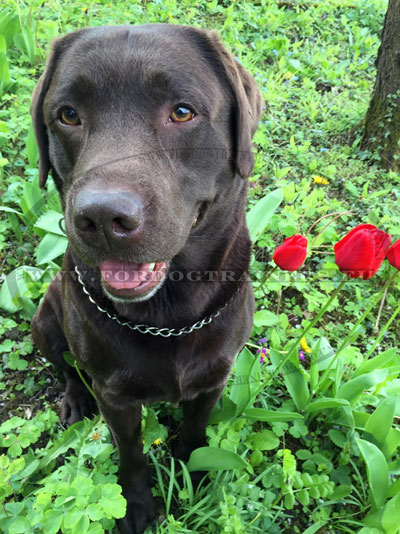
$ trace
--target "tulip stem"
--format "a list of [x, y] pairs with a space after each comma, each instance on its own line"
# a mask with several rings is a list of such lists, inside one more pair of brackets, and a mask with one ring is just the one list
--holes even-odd
[[264, 276], [260, 284], [254, 290], [254, 292], [258, 291], [265, 283], [271, 275], [275, 272], [278, 267], [279, 266], [275, 265], [272, 270], [264, 274]]
[[381, 330], [375, 341], [372, 346], [368, 352], [364, 357], [365, 360], [367, 360], [381, 340], [393, 321], [399, 313], [400, 311], [400, 303], [399, 305], [395, 311], [389, 319]]
[[313, 228], [322, 220], [328, 217], [330, 217], [335, 215], [337, 216], [333, 219], [326, 225], [324, 227], [317, 235], [313, 240], [311, 244], [311, 248], [316, 240], [323, 231], [331, 224], [336, 220], [342, 216], [345, 215], [353, 213], [352, 211], [347, 211], [343, 212], [334, 212], [321, 217], [311, 225], [306, 234], [306, 237], [310, 234]]
[[271, 376], [272, 379], [287, 362], [292, 356], [298, 347], [299, 341], [302, 337], [305, 337], [308, 332], [320, 319], [329, 307], [336, 297], [342, 288], [348, 278], [344, 278], [339, 284], [332, 294], [329, 299], [316, 316], [307, 327], [303, 330], [298, 338], [297, 338], [289, 349], [287, 354], [283, 360], [279, 364], [273, 372]]
[[[381, 298], [382, 294], [386, 292], [387, 288], [388, 288], [397, 274], [397, 270], [389, 279], [377, 296], [363, 314], [357, 321], [353, 327], [350, 332], [343, 341], [339, 347], [335, 355], [332, 359], [327, 368], [324, 372], [313, 394], [316, 395], [326, 382], [329, 373], [331, 369], [337, 360], [339, 355], [344, 348], [352, 337], [354, 333], [365, 319], [372, 309], [377, 303]], [[390, 325], [386, 324], [384, 328], [386, 328]], [[396, 310], [396, 316], [399, 311]], [[369, 355], [371, 351], [367, 354]]]
[[384, 305], [389, 287], [390, 286], [387, 286], [382, 297], [380, 305], [378, 312], [376, 321], [374, 329], [377, 330], [379, 325], [380, 320]]

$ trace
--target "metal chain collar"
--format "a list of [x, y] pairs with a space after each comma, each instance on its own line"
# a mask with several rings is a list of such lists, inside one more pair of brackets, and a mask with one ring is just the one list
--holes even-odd
[[111, 319], [117, 322], [121, 326], [125, 326], [134, 331], [137, 331], [143, 334], [150, 334], [154, 336], [161, 336], [165, 338], [172, 336], [180, 336], [184, 334], [189, 334], [196, 330], [200, 329], [206, 325], [210, 324], [214, 319], [218, 317], [221, 313], [235, 297], [241, 286], [240, 284], [235, 292], [227, 302], [213, 314], [198, 321], [192, 325], [178, 329], [160, 328], [143, 324], [135, 325], [128, 321], [121, 321], [117, 315], [110, 314], [107, 310], [101, 308], [93, 298], [87, 289], [82, 279], [82, 276], [76, 265], [75, 270], [78, 276], [78, 282], [82, 285], [83, 291], [88, 297], [89, 301], [96, 306], [99, 311], [106, 314]]

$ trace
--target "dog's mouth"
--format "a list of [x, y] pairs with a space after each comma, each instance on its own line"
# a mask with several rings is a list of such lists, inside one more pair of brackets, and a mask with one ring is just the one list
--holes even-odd
[[168, 265], [165, 261], [156, 263], [134, 263], [116, 259], [114, 260], [107, 260], [100, 264], [100, 269], [103, 288], [110, 297], [120, 300], [143, 300], [152, 296], [159, 287], [163, 283]]

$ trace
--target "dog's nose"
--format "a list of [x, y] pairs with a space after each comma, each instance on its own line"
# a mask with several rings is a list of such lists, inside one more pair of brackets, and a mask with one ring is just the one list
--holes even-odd
[[110, 192], [89, 191], [79, 191], [75, 199], [73, 220], [78, 235], [90, 245], [103, 245], [106, 238], [109, 246], [123, 246], [138, 237], [143, 223], [143, 207], [141, 201], [134, 195], [126, 191]]

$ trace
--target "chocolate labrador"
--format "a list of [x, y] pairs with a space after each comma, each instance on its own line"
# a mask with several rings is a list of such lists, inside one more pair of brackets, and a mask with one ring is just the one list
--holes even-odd
[[184, 26], [153, 24], [142, 26], [101, 27], [79, 30], [55, 40], [45, 70], [34, 91], [31, 109], [40, 156], [39, 179], [43, 188], [50, 169], [62, 201], [69, 244], [60, 275], [52, 282], [32, 322], [32, 337], [43, 355], [62, 370], [67, 384], [60, 417], [71, 424], [92, 413], [91, 397], [73, 368], [64, 362], [63, 353], [69, 350], [91, 381], [99, 409], [110, 426], [120, 453], [119, 479], [128, 504], [126, 516], [118, 523], [122, 534], [141, 533], [156, 515], [141, 438], [141, 404], [163, 400], [182, 403], [184, 417], [174, 456], [186, 460], [195, 448], [204, 445], [207, 420], [223, 389], [235, 357], [251, 333], [254, 304], [251, 283], [242, 283], [248, 272], [251, 244], [245, 218], [247, 180], [254, 163], [250, 144], [262, 109], [262, 98], [252, 77], [226, 50], [214, 32]]

